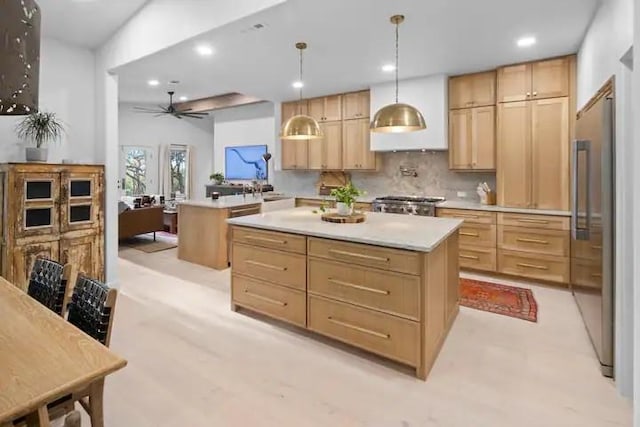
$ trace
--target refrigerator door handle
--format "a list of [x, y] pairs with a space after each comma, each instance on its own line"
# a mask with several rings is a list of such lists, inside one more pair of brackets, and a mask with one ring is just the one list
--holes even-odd
[[[590, 240], [590, 224], [591, 220], [590, 203], [590, 141], [586, 140], [575, 140], [573, 146], [573, 155], [572, 204], [572, 212], [571, 225], [573, 238], [576, 240]], [[580, 175], [579, 166], [579, 160], [580, 152], [585, 152], [585, 158], [586, 169], [585, 178], [585, 210], [584, 214], [586, 222], [584, 227], [580, 226], [579, 221], [581, 217], [579, 210], [580, 206], [579, 193], [579, 179]]]

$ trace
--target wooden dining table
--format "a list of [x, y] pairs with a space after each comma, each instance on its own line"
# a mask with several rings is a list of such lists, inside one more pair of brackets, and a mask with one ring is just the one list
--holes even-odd
[[10, 426], [15, 419], [26, 416], [28, 426], [49, 426], [49, 416], [47, 412], [47, 404], [74, 393], [89, 389], [92, 427], [104, 426], [103, 411], [103, 396], [104, 380], [106, 376], [126, 366], [127, 361], [50, 310], [12, 284], [0, 277], [0, 427]]

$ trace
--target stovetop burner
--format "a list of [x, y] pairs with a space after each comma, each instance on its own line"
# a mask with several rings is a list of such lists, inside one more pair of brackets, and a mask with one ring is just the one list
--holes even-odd
[[435, 203], [445, 201], [445, 197], [428, 196], [424, 197], [416, 196], [386, 196], [384, 197], [380, 197], [374, 200], [384, 202], [399, 202], [422, 203]]
[[415, 196], [387, 196], [376, 198], [373, 202], [373, 210], [376, 212], [382, 212], [404, 214], [426, 216], [435, 216], [435, 209], [436, 203], [446, 200], [444, 197], [433, 197], [429, 196], [425, 197]]

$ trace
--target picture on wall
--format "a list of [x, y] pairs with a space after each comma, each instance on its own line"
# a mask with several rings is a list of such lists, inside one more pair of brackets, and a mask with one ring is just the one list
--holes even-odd
[[249, 146], [231, 146], [225, 148], [225, 180], [264, 180], [268, 179], [267, 172], [267, 164], [262, 156], [267, 153], [267, 145], [251, 145]]

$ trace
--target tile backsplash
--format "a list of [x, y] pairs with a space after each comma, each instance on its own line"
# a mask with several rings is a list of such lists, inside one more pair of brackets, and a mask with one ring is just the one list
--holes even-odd
[[[460, 191], [468, 193], [463, 200], [478, 201], [479, 199], [475, 191], [478, 182], [487, 182], [491, 188], [495, 189], [495, 172], [454, 172], [449, 170], [448, 163], [448, 151], [439, 152], [389, 152], [380, 154], [382, 164], [378, 172], [351, 172], [352, 181], [357, 187], [367, 191], [371, 195], [420, 195], [443, 196], [450, 200], [460, 199], [457, 194]], [[277, 191], [299, 194], [315, 193], [319, 173], [307, 171], [275, 171], [271, 180]], [[417, 176], [403, 176], [401, 168], [415, 169]]]

